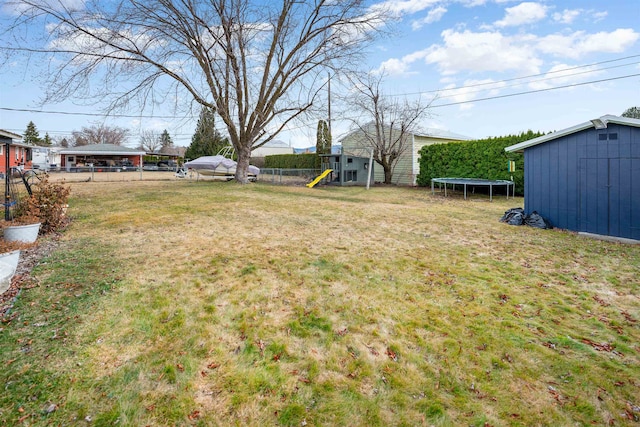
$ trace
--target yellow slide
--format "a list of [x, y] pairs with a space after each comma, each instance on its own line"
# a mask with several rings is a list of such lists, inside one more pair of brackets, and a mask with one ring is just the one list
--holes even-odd
[[317, 177], [311, 182], [305, 185], [308, 186], [306, 187], [312, 188], [317, 184], [330, 173], [334, 170], [330, 169], [326, 169], [322, 174]]

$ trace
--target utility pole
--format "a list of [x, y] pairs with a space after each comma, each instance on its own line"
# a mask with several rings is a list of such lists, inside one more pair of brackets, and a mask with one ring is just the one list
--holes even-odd
[[329, 135], [332, 136], [331, 119], [331, 77], [328, 71], [328, 125]]

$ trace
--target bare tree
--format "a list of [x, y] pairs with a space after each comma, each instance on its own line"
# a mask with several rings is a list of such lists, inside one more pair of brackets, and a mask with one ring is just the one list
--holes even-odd
[[[191, 101], [214, 110], [221, 119], [238, 156], [237, 182], [248, 183], [247, 170], [252, 149], [271, 140], [289, 123], [310, 111], [323, 84], [327, 68], [337, 72], [357, 63], [363, 46], [384, 28], [385, 20], [391, 16], [382, 6], [368, 7], [366, 0], [283, 0], [279, 1], [243, 0], [133, 0], [72, 2], [77, 7], [67, 7], [62, 0], [20, 0], [21, 13], [9, 29], [19, 50], [55, 56], [47, 100], [85, 97], [89, 99], [109, 99], [109, 110], [137, 103], [141, 110], [172, 98], [178, 100], [186, 93]], [[30, 44], [33, 29], [45, 31], [40, 45]]]
[[162, 144], [159, 135], [155, 132], [151, 130], [146, 130], [141, 133], [140, 138], [140, 143], [139, 147], [147, 152], [152, 153], [157, 151], [161, 148]]
[[393, 174], [396, 166], [401, 157], [412, 148], [410, 137], [419, 130], [420, 121], [428, 116], [432, 100], [426, 103], [418, 99], [412, 101], [408, 99], [383, 95], [381, 87], [384, 76], [371, 74], [357, 78], [354, 82], [354, 92], [347, 100], [348, 105], [360, 112], [360, 116], [364, 118], [362, 122], [354, 121], [356, 130], [351, 136], [362, 153], [368, 155], [373, 151], [373, 159], [384, 169], [384, 183], [388, 184], [392, 183]]
[[127, 141], [129, 130], [119, 127], [115, 127], [103, 125], [93, 125], [89, 127], [84, 127], [79, 131], [73, 131], [72, 134], [75, 146], [80, 146], [94, 144], [103, 144], [124, 145]]

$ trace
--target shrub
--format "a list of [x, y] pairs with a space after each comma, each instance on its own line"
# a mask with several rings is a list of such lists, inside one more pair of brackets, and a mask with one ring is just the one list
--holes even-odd
[[[529, 131], [518, 135], [512, 135], [473, 141], [454, 143], [431, 145], [423, 147], [420, 152], [420, 172], [417, 179], [418, 186], [429, 186], [432, 178], [446, 177], [467, 178], [480, 178], [492, 180], [513, 180], [515, 184], [515, 193], [522, 195], [524, 190], [524, 159], [522, 153], [508, 153], [504, 151], [505, 147], [543, 135], [542, 133]], [[508, 172], [508, 161], [516, 161], [516, 172]]]
[[270, 155], [265, 157], [265, 168], [299, 169], [320, 169], [320, 159], [318, 155], [314, 153], [306, 153], [304, 154], [292, 154]]
[[39, 184], [34, 187], [32, 196], [29, 199], [29, 203], [33, 204], [38, 210], [38, 216], [41, 222], [40, 233], [44, 234], [59, 230], [65, 226], [68, 220], [66, 213], [70, 192], [70, 188], [60, 183], [54, 183], [50, 182], [48, 176], [44, 175]]

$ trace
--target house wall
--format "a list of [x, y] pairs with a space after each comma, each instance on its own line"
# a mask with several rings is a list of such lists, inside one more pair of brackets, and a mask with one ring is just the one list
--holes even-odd
[[[420, 168], [419, 163], [420, 157], [419, 153], [421, 148], [428, 145], [453, 142], [457, 140], [417, 135], [410, 135], [407, 143], [407, 147], [400, 157], [393, 172], [392, 182], [395, 184], [416, 186]], [[344, 153], [368, 158], [370, 155], [370, 144], [361, 132], [357, 131], [345, 136], [341, 141]], [[374, 169], [374, 182], [384, 182], [384, 169], [378, 163]], [[373, 126], [370, 126], [371, 131], [373, 132]]]
[[[19, 166], [25, 169], [32, 169], [32, 162], [30, 149], [26, 147], [14, 145], [10, 145], [9, 167], [17, 167]], [[5, 157], [6, 149], [6, 144], [0, 144], [0, 172], [4, 172], [6, 169], [6, 155]]]
[[293, 147], [274, 147], [265, 146], [254, 149], [251, 154], [252, 158], [255, 157], [265, 157], [269, 155], [292, 154], [294, 154], [294, 150]]
[[571, 230], [636, 239], [640, 239], [640, 128], [615, 124], [610, 124], [605, 130], [588, 129], [525, 149], [525, 211], [529, 213], [536, 211], [551, 221], [554, 226]]
[[[414, 185], [415, 181], [413, 165], [414, 161], [413, 136], [409, 136], [411, 138], [408, 142], [408, 146], [400, 156], [393, 172], [392, 182], [395, 184], [410, 185]], [[341, 140], [343, 153], [355, 156], [369, 158], [371, 151], [371, 144], [361, 131], [354, 131]], [[373, 178], [374, 182], [384, 182], [384, 170], [381, 165], [377, 164], [373, 171]], [[375, 132], [373, 126], [369, 126], [370, 132]]]

